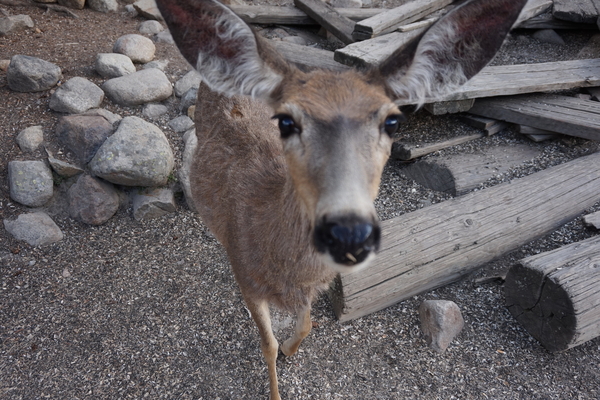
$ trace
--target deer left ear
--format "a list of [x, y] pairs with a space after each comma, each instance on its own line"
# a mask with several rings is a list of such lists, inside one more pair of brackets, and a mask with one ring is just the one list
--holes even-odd
[[453, 91], [465, 83], [482, 69], [496, 54], [519, 15], [527, 0], [471, 0], [451, 11], [424, 33], [418, 42], [398, 51], [381, 64], [379, 71], [389, 87], [397, 98], [409, 100], [411, 103], [421, 105], [428, 99], [434, 98]]

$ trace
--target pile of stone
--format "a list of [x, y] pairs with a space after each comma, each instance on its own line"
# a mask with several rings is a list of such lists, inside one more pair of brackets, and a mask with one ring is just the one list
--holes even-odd
[[[9, 194], [12, 200], [34, 209], [32, 213], [20, 215], [15, 221], [4, 220], [4, 227], [17, 239], [26, 241], [32, 245], [42, 245], [63, 239], [63, 234], [43, 208], [57, 195], [56, 184], [65, 185], [70, 216], [87, 224], [96, 225], [103, 224], [116, 213], [126, 193], [130, 193], [134, 219], [153, 218], [175, 211], [173, 180], [174, 155], [168, 140], [160, 128], [148, 121], [159, 117], [169, 111], [161, 102], [175, 94], [182, 99], [178, 105], [182, 114], [169, 122], [169, 128], [184, 134], [186, 139], [193, 137], [193, 121], [187, 114], [192, 113], [200, 80], [199, 75], [191, 71], [173, 85], [163, 71], [168, 62], [153, 61], [155, 49], [153, 41], [137, 33], [120, 37], [113, 46], [113, 53], [97, 54], [95, 69], [106, 80], [100, 87], [83, 77], [73, 77], [56, 88], [49, 99], [49, 108], [62, 114], [58, 119], [55, 133], [60, 145], [74, 155], [76, 161], [66, 162], [47, 151], [45, 159], [15, 160], [8, 163]], [[13, 91], [24, 92], [46, 91], [55, 87], [63, 78], [60, 66], [28, 55], [13, 55], [7, 70], [8, 87]], [[31, 126], [22, 130], [16, 138], [22, 153], [34, 155], [45, 144], [42, 126]], [[144, 105], [142, 118], [131, 116], [124, 118], [100, 107], [105, 97], [122, 107]], [[147, 21], [139, 27], [142, 32], [156, 33], [164, 29], [158, 21]], [[182, 182], [185, 191], [189, 190], [185, 177]], [[139, 72], [134, 63], [143, 64]]]

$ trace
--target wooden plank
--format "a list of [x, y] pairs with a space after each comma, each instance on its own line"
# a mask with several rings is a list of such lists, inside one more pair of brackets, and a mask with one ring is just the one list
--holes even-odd
[[[265, 6], [231, 5], [231, 9], [247, 23], [258, 24], [295, 25], [319, 25], [316, 21], [310, 17], [303, 11], [295, 7]], [[339, 14], [354, 21], [358, 21], [372, 17], [385, 11], [385, 9], [371, 8], [334, 8]]]
[[[438, 101], [449, 101], [473, 98], [514, 95], [518, 94], [550, 91], [565, 90], [574, 88], [600, 86], [600, 59], [591, 59], [587, 60], [577, 60], [530, 64], [524, 64], [500, 66], [488, 66], [464, 85], [453, 93], [437, 98], [425, 100], [428, 104]], [[405, 105], [410, 103], [406, 101], [398, 100], [396, 104]]]
[[600, 1], [596, 0], [554, 0], [553, 14], [556, 18], [574, 22], [591, 24], [595, 24], [600, 14]]
[[407, 145], [400, 142], [396, 142], [393, 144], [391, 156], [392, 158], [405, 161], [412, 160], [437, 151], [484, 137], [485, 135], [481, 133], [476, 134], [461, 136], [437, 143], [417, 145], [418, 147], [414, 145]]
[[352, 36], [356, 41], [370, 39], [377, 36], [394, 31], [400, 26], [417, 21], [450, 4], [454, 0], [414, 0], [386, 12], [356, 23]]
[[281, 41], [272, 41], [271, 43], [275, 48], [285, 59], [294, 64], [303, 71], [308, 71], [312, 69], [319, 68], [327, 69], [337, 71], [342, 71], [350, 68], [333, 60], [333, 52], [312, 47]]
[[579, 345], [600, 335], [600, 235], [586, 240], [561, 247], [557, 249], [523, 259], [509, 270], [505, 284], [506, 305], [511, 313], [528, 332], [548, 350], [553, 352], [565, 350]]
[[551, 15], [538, 15], [519, 24], [516, 28], [519, 29], [530, 29], [535, 30], [544, 29], [563, 30], [586, 29], [593, 29], [597, 30], [599, 28], [595, 25], [587, 24], [582, 24], [558, 19]]
[[593, 227], [597, 229], [600, 229], [600, 211], [584, 216], [583, 220], [585, 225], [588, 226]]
[[464, 99], [466, 100], [448, 101], [438, 102], [425, 104], [424, 108], [429, 112], [434, 115], [439, 115], [450, 114], [468, 111], [474, 104], [474, 99]]
[[415, 295], [447, 284], [457, 280], [488, 262], [554, 230], [571, 220], [598, 201], [600, 197], [600, 152], [503, 184], [430, 206], [381, 223], [382, 233], [382, 246], [376, 259], [370, 267], [358, 272], [342, 274], [337, 279], [331, 296], [336, 313], [341, 321], [347, 321], [377, 311]]
[[419, 28], [406, 32], [395, 32], [377, 37], [372, 39], [351, 44], [334, 52], [334, 59], [338, 62], [354, 67], [362, 68], [375, 67], [389, 57], [398, 49], [406, 45], [421, 35], [426, 28]]
[[541, 95], [517, 96], [504, 98], [478, 99], [470, 112], [475, 114], [519, 124], [527, 125], [537, 128], [592, 140], [600, 141], [600, 103], [594, 101], [577, 99], [571, 97], [545, 94]]
[[517, 20], [513, 26], [513, 28], [519, 26], [522, 22], [541, 14], [545, 12], [550, 9], [553, 5], [553, 0], [529, 0], [523, 9]]
[[347, 44], [353, 43], [352, 33], [354, 29], [355, 22], [343, 16], [322, 0], [294, 0], [294, 4], [317, 22], [328, 31], [344, 43]]

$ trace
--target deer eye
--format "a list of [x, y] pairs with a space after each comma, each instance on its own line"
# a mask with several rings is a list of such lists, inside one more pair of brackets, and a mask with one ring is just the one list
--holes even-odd
[[300, 126], [296, 123], [292, 117], [286, 114], [278, 114], [273, 117], [279, 119], [278, 125], [282, 138], [287, 138], [294, 134], [300, 134], [301, 130]]
[[398, 131], [400, 123], [405, 121], [407, 119], [401, 114], [395, 114], [387, 117], [384, 123], [383, 130], [384, 128], [385, 132], [390, 136], [393, 136]]

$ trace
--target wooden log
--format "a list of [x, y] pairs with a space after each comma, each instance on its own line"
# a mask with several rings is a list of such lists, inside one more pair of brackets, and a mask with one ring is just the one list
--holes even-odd
[[525, 258], [510, 269], [506, 277], [505, 288], [506, 304], [511, 313], [523, 327], [547, 349], [552, 352], [565, 350], [579, 345], [600, 335], [600, 235], [586, 240], [561, 247], [555, 250]]
[[587, 29], [593, 29], [597, 30], [599, 28], [595, 25], [589, 24], [582, 24], [558, 19], [551, 15], [538, 15], [519, 24], [516, 28], [519, 29], [529, 29], [536, 30], [543, 29], [564, 30]]
[[463, 100], [438, 102], [425, 104], [424, 108], [429, 112], [434, 115], [439, 115], [450, 114], [468, 111], [474, 104], [474, 99], [465, 99]]
[[597, 0], [554, 0], [553, 13], [554, 17], [565, 20], [574, 22], [590, 24], [595, 24], [600, 14], [600, 2]]
[[519, 133], [523, 134], [531, 140], [535, 142], [540, 142], [548, 140], [553, 139], [560, 135], [557, 133], [546, 130], [536, 128], [524, 125], [517, 125]]
[[[600, 59], [591, 59], [529, 64], [524, 64], [501, 66], [488, 66], [464, 85], [456, 91], [440, 98], [426, 100], [427, 104], [438, 101], [449, 101], [473, 98], [514, 95], [518, 94], [564, 90], [575, 88], [600, 86]], [[409, 103], [405, 101], [397, 101], [401, 106]]]
[[469, 114], [464, 114], [458, 117], [464, 122], [473, 127], [484, 130], [486, 132], [486, 136], [490, 136], [495, 134], [510, 126], [510, 124], [506, 122], [494, 119], [482, 117]]
[[393, 9], [356, 23], [352, 36], [357, 41], [369, 39], [383, 34], [392, 32], [402, 25], [417, 21], [450, 4], [454, 0], [414, 0]]
[[352, 33], [354, 29], [355, 22], [343, 16], [322, 0], [294, 0], [294, 4], [317, 22], [324, 28], [344, 43], [347, 44], [353, 43]]
[[[231, 9], [247, 23], [258, 24], [297, 25], [319, 25], [316, 21], [310, 17], [303, 11], [295, 7], [265, 6], [231, 5]], [[339, 14], [354, 21], [358, 21], [372, 17], [385, 11], [385, 9], [371, 8], [334, 8]]]
[[519, 124], [523, 124], [537, 128], [591, 140], [600, 141], [600, 102], [585, 100], [564, 96], [544, 94], [540, 95], [519, 96], [503, 98], [478, 99], [470, 112], [475, 114]]
[[340, 321], [347, 321], [377, 311], [415, 295], [447, 284], [457, 280], [488, 262], [552, 231], [574, 218], [598, 201], [600, 194], [600, 152], [500, 185], [430, 206], [381, 223], [382, 233], [382, 246], [376, 259], [370, 267], [358, 272], [341, 274], [337, 279], [331, 294], [334, 309]]
[[333, 52], [312, 47], [281, 41], [272, 41], [272, 43], [279, 53], [280, 52], [284, 58], [304, 71], [308, 71], [315, 68], [322, 68], [337, 71], [342, 71], [350, 68], [333, 60]]
[[391, 156], [395, 159], [406, 161], [415, 159], [434, 152], [484, 137], [485, 135], [481, 133], [461, 136], [437, 143], [430, 143], [418, 145], [408, 145], [398, 141], [393, 144]]
[[600, 229], [600, 211], [584, 216], [583, 220], [585, 225], [588, 226], [593, 227], [597, 229]]
[[405, 176], [430, 189], [448, 193], [454, 196], [462, 195], [476, 188], [489, 179], [499, 174], [505, 173], [512, 168], [523, 165], [526, 161], [530, 161], [539, 155], [540, 151], [528, 145], [516, 145], [512, 146], [500, 146], [494, 147], [484, 153], [464, 154], [430, 158], [426, 160], [421, 160], [407, 166], [400, 172]]

